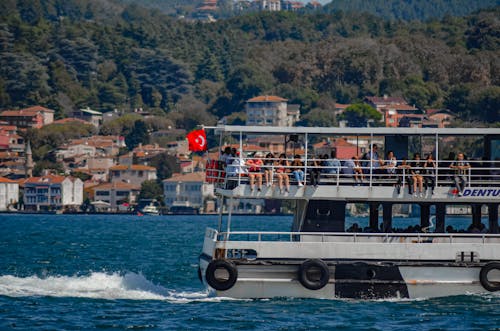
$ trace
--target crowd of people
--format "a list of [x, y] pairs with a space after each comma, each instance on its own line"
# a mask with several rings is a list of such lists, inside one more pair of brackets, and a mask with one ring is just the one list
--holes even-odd
[[[372, 144], [371, 149], [360, 158], [356, 154], [349, 159], [340, 161], [334, 150], [329, 154], [317, 155], [307, 161], [307, 167], [300, 155], [295, 155], [290, 159], [283, 153], [276, 155], [270, 152], [265, 155], [259, 152], [244, 158], [239, 153], [235, 148], [227, 147], [221, 153], [220, 160], [224, 166], [227, 176], [248, 176], [251, 190], [261, 191], [264, 185], [268, 187], [277, 183], [281, 193], [290, 191], [291, 181], [300, 187], [306, 184], [306, 172], [310, 185], [317, 186], [326, 178], [342, 179], [349, 178], [357, 185], [363, 185], [370, 181], [376, 185], [391, 184], [395, 185], [399, 195], [402, 188], [406, 186], [410, 195], [423, 197], [429, 189], [433, 195], [438, 173], [437, 163], [430, 152], [423, 160], [420, 153], [415, 153], [410, 161], [406, 158], [398, 160], [393, 151], [388, 151], [385, 157], [379, 156], [377, 144]], [[452, 153], [446, 162], [442, 162], [439, 166], [439, 181], [448, 180], [454, 183], [458, 196], [462, 195], [469, 179], [471, 165], [466, 159], [464, 153], [458, 153], [455, 158]]]

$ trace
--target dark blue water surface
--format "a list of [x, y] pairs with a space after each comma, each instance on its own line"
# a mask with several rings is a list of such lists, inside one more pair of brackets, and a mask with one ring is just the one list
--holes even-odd
[[[217, 216], [167, 216], [153, 217], [121, 216], [12, 215], [0, 214], [0, 330], [77, 330], [100, 329], [203, 330], [462, 330], [500, 330], [500, 295], [467, 295], [449, 298], [394, 301], [314, 300], [306, 299], [237, 300], [208, 297], [196, 274], [198, 256], [201, 250], [205, 227], [217, 225]], [[292, 217], [259, 217], [239, 216], [232, 219], [234, 229], [289, 230]], [[401, 228], [416, 221], [400, 219]], [[349, 223], [367, 221], [350, 218]]]

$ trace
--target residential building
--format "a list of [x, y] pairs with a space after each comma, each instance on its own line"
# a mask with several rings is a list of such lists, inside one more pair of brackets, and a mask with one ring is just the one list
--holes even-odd
[[29, 178], [23, 181], [24, 189], [24, 204], [26, 210], [61, 210], [71, 208], [77, 209], [83, 202], [83, 182], [77, 178], [54, 175], [47, 175], [45, 176]]
[[116, 165], [110, 168], [110, 179], [112, 183], [119, 182], [129, 183], [133, 185], [140, 186], [144, 181], [157, 179], [157, 172], [156, 168], [150, 166], [140, 165], [135, 164], [133, 165]]
[[73, 117], [79, 119], [83, 120], [90, 123], [95, 126], [98, 127], [102, 124], [103, 120], [103, 115], [100, 111], [93, 110], [88, 107], [86, 108], [85, 108], [73, 111]]
[[0, 120], [7, 122], [10, 125], [16, 126], [21, 129], [32, 128], [40, 128], [45, 125], [51, 124], [54, 120], [54, 111], [50, 109], [45, 108], [41, 106], [35, 106], [19, 110], [6, 110], [0, 113]]
[[441, 128], [448, 127], [451, 123], [452, 121], [456, 119], [457, 115], [451, 111], [447, 109], [427, 109], [426, 112], [427, 118], [432, 121], [437, 122], [438, 127]]
[[112, 157], [102, 156], [94, 156], [96, 157], [91, 157], [84, 160], [85, 161], [82, 167], [76, 168], [75, 167], [74, 171], [85, 173], [91, 176], [92, 181], [100, 182], [104, 182], [108, 181], [109, 177], [109, 169], [115, 165], [114, 159]]
[[181, 174], [174, 174], [174, 176], [163, 181], [163, 185], [166, 207], [177, 206], [183, 206], [199, 208], [204, 208], [207, 200], [214, 200], [214, 188], [213, 184], [205, 183], [205, 172], [193, 172], [195, 173]]
[[17, 204], [19, 197], [19, 184], [15, 181], [2, 177], [0, 177], [0, 211], [4, 211], [8, 210], [13, 207], [14, 204]]
[[95, 154], [106, 156], [115, 156], [119, 154], [120, 148], [126, 147], [125, 141], [123, 136], [116, 136], [112, 135], [108, 136], [99, 136], [94, 136], [71, 140], [68, 144], [64, 146], [64, 149], [67, 149], [74, 145], [84, 145], [94, 147], [96, 151]]
[[111, 183], [106, 183], [91, 187], [90, 189], [93, 193], [94, 202], [103, 202], [109, 204], [109, 208], [113, 211], [122, 211], [129, 210], [131, 205], [133, 205], [137, 202], [137, 198], [140, 192], [140, 185], [135, 185], [127, 183], [119, 182], [113, 182]]
[[265, 96], [260, 96], [247, 100], [245, 107], [247, 118], [246, 125], [257, 126], [293, 126], [300, 118], [300, 109], [296, 106], [291, 107], [289, 112], [286, 99], [276, 96]]
[[268, 11], [280, 11], [281, 9], [281, 0], [255, 0], [256, 5], [258, 6], [259, 10]]
[[360, 149], [356, 145], [349, 142], [343, 138], [336, 138], [332, 139], [326, 140], [320, 142], [313, 145], [314, 153], [316, 157], [326, 154], [330, 156], [332, 151], [335, 151], [337, 158], [342, 160], [349, 159], [356, 155], [360, 155]]
[[384, 122], [386, 127], [409, 127], [408, 120], [415, 121], [421, 124], [425, 116], [424, 112], [414, 107], [407, 104], [391, 104], [393, 105], [388, 105], [379, 109], [382, 113]]
[[365, 97], [365, 102], [373, 107], [378, 110], [381, 111], [382, 108], [387, 108], [388, 106], [395, 105], [407, 104], [406, 100], [404, 98], [400, 97], [390, 97], [386, 95], [382, 96], [384, 97], [370, 96]]

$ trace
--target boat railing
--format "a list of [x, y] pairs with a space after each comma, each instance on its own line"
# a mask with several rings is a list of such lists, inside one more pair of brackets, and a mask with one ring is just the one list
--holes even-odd
[[264, 231], [233, 231], [229, 232], [216, 232], [217, 241], [241, 241], [264, 242], [340, 242], [363, 243], [444, 243], [452, 244], [455, 243], [479, 243], [483, 244], [494, 243], [500, 243], [500, 234], [468, 233], [355, 233], [335, 232], [331, 233], [315, 232], [286, 232]]
[[[322, 159], [309, 159], [307, 163], [300, 166], [294, 166], [290, 164], [291, 159], [287, 159], [284, 164], [277, 163], [284, 161], [275, 158], [235, 157], [233, 162], [228, 164], [218, 161], [207, 163], [206, 178], [207, 183], [214, 183], [217, 188], [230, 189], [249, 182], [249, 178], [261, 175], [263, 184], [277, 184], [277, 173], [286, 173], [292, 185], [296, 183], [295, 172], [302, 172], [305, 185], [309, 184], [334, 185], [395, 186], [403, 187], [411, 184], [421, 176], [426, 188], [445, 186], [450, 187], [456, 186], [456, 181], [463, 181], [463, 186], [468, 187], [500, 186], [500, 161], [489, 161], [467, 160], [468, 166], [460, 170], [449, 167], [455, 161], [443, 160], [432, 160], [433, 167], [424, 167], [424, 161], [406, 160], [370, 160], [338, 159], [335, 166], [327, 165], [328, 160]], [[255, 163], [257, 159], [263, 163], [257, 166], [249, 165], [250, 160]], [[311, 180], [313, 176], [317, 176], [315, 183]], [[266, 178], [270, 179], [271, 183], [266, 183]]]

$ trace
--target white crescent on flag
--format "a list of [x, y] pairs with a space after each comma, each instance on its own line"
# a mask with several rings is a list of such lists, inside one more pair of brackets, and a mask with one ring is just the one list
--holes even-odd
[[198, 143], [200, 147], [204, 147], [206, 143], [206, 140], [200, 133], [196, 139], [197, 144]]

